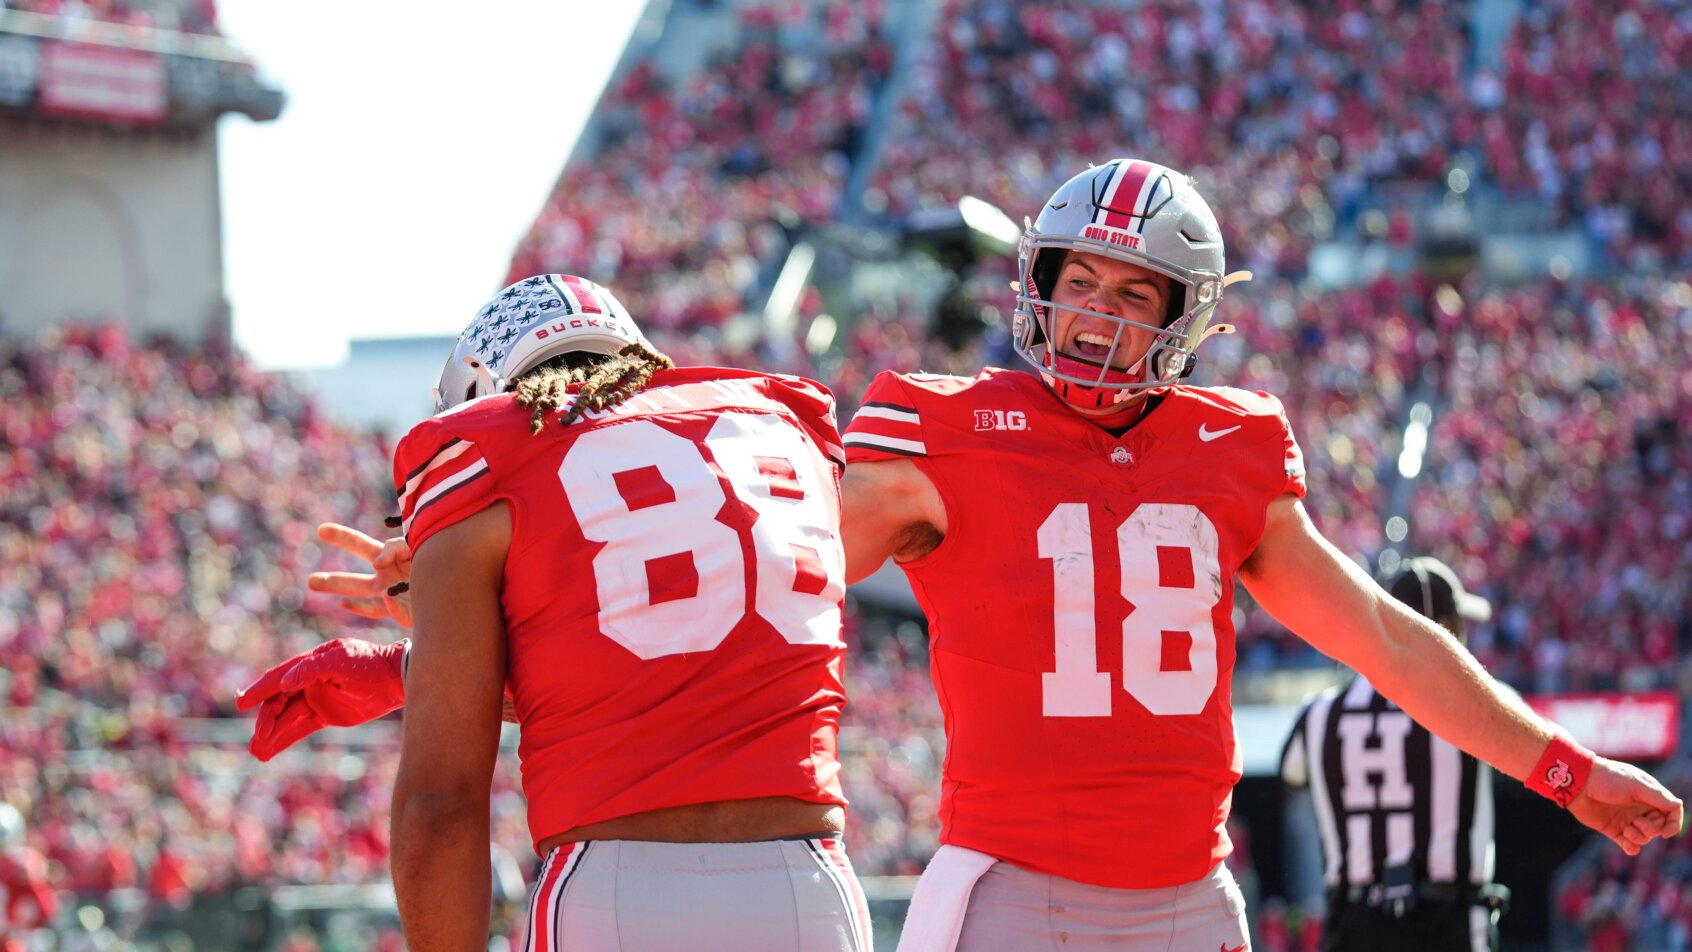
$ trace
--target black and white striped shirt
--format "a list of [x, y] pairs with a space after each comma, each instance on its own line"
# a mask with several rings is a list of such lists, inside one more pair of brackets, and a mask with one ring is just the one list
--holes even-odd
[[1325, 881], [1329, 887], [1364, 886], [1379, 882], [1385, 869], [1408, 864], [1415, 882], [1462, 884], [1489, 883], [1494, 875], [1494, 811], [1490, 768], [1425, 730], [1359, 675], [1347, 686], [1332, 688], [1316, 696], [1299, 714], [1282, 754], [1281, 775], [1289, 786], [1310, 788], [1323, 846]]

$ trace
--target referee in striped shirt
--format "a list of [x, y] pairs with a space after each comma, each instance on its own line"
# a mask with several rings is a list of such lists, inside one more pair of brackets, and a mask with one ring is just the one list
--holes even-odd
[[[1425, 730], [1358, 675], [1349, 684], [1317, 694], [1300, 712], [1282, 753], [1281, 774], [1288, 786], [1310, 788], [1321, 835], [1328, 902], [1322, 949], [1377, 952], [1498, 949], [1497, 922], [1508, 899], [1508, 889], [1491, 882], [1494, 870], [1494, 818], [1490, 768]], [[1491, 616], [1487, 601], [1465, 591], [1450, 568], [1433, 557], [1412, 558], [1387, 588], [1401, 601], [1445, 627], [1461, 641], [1463, 620], [1483, 621]]]

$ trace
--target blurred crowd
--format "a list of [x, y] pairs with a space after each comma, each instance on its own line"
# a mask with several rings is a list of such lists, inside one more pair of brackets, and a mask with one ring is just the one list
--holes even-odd
[[[332, 744], [262, 769], [239, 744], [185, 734], [189, 725], [232, 715], [233, 694], [268, 665], [331, 637], [371, 627], [303, 586], [310, 570], [337, 562], [312, 533], [316, 522], [335, 519], [375, 528], [392, 509], [387, 439], [331, 425], [304, 391], [284, 377], [253, 370], [240, 355], [215, 345], [189, 347], [167, 340], [133, 341], [118, 327], [72, 327], [35, 342], [0, 341], [0, 596], [0, 795], [24, 817], [24, 841], [62, 894], [97, 900], [116, 891], [138, 891], [155, 914], [185, 907], [193, 896], [224, 896], [240, 886], [380, 882], [387, 878], [387, 812], [398, 739], [356, 753]], [[505, 763], [498, 779], [496, 834], [511, 856], [530, 850], [514, 764]]]
[[1219, 0], [1159, 0], [1134, 6], [1091, 0], [1069, 0], [1031, 5], [1001, 0], [945, 0], [934, 55], [926, 58], [901, 109], [869, 203], [897, 214], [953, 202], [970, 193], [1015, 213], [1038, 207], [1054, 185], [1087, 162], [1118, 154], [1148, 156], [1194, 175], [1220, 215], [1231, 264], [1263, 276], [1303, 273], [1312, 242], [1328, 236], [1370, 183], [1393, 178], [1438, 179], [1450, 157], [1445, 117], [1462, 98], [1461, 69], [1468, 52], [1468, 4], [1406, 2], [1224, 3]]
[[1513, 291], [1480, 293], [1448, 330], [1440, 359], [1447, 407], [1434, 428], [1427, 474], [1417, 483], [1412, 523], [1491, 597], [1499, 611], [1472, 639], [1475, 650], [1494, 672], [1529, 692], [1678, 689], [1692, 696], [1692, 522], [1692, 343], [1692, 286], [1682, 280], [1627, 278], [1612, 286], [1537, 284]]
[[745, 7], [737, 11], [738, 36], [689, 76], [672, 77], [655, 60], [645, 60], [615, 81], [597, 105], [594, 136], [569, 166], [514, 256], [509, 280], [546, 272], [588, 273], [616, 289], [620, 299], [652, 329], [674, 331], [716, 328], [742, 311], [752, 290], [769, 282], [761, 269], [781, 262], [794, 230], [834, 219], [849, 167], [866, 131], [878, 91], [891, 68], [891, 48], [882, 36], [882, 4], [831, 0], [813, 5], [800, 3]]
[[1217, 208], [1233, 262], [1262, 276], [1303, 274], [1313, 242], [1356, 230], [1403, 245], [1413, 237], [1413, 224], [1394, 187], [1441, 185], [1458, 169], [1457, 192], [1485, 184], [1551, 205], [1559, 222], [1577, 224], [1617, 261], [1651, 267], [1692, 264], [1692, 128], [1685, 119], [1692, 78], [1692, 6], [1685, 2], [1562, 0], [1528, 3], [1497, 53], [1500, 68], [1476, 68], [1470, 3], [1411, 0], [1324, 0], [1296, 5], [1212, 0], [1158, 0], [1129, 6], [1107, 0], [1065, 0], [1027, 5], [1004, 0], [944, 0], [933, 55], [926, 56], [902, 102], [866, 204], [898, 217], [974, 194], [1016, 214], [1035, 207], [1070, 170], [1109, 154], [1147, 155], [1192, 174]]
[[154, 0], [150, 2], [125, 2], [121, 0], [0, 0], [0, 9], [14, 9], [59, 18], [66, 21], [93, 21], [133, 27], [212, 35], [219, 34], [216, 0], [187, 0], [181, 3], [170, 0]]
[[[1220, 214], [1233, 266], [1257, 272], [1221, 315], [1239, 331], [1206, 344], [1195, 380], [1280, 394], [1307, 457], [1312, 517], [1341, 550], [1370, 565], [1391, 544], [1442, 556], [1499, 609], [1471, 643], [1492, 671], [1526, 691], [1675, 688], [1692, 696], [1692, 315], [1692, 140], [1688, 0], [1528, 2], [1491, 69], [1476, 68], [1468, 3], [1335, 0], [1296, 5], [1153, 0], [1132, 8], [1096, 0], [943, 0], [930, 56], [916, 58], [864, 203], [890, 223], [974, 193], [1020, 216], [1086, 159], [1137, 152], [1192, 171]], [[25, 843], [57, 891], [74, 898], [135, 889], [158, 914], [247, 886], [381, 883], [386, 877], [387, 792], [398, 751], [384, 728], [318, 742], [261, 767], [222, 731], [204, 737], [184, 727], [233, 717], [232, 693], [272, 662], [340, 634], [394, 637], [304, 589], [305, 574], [337, 560], [310, 532], [320, 520], [376, 527], [391, 510], [387, 436], [336, 427], [289, 378], [257, 372], [224, 346], [133, 340], [112, 327], [67, 328], [42, 341], [0, 343], [0, 797], [25, 817]], [[896, 294], [843, 317], [839, 343], [823, 360], [791, 342], [728, 340], [724, 324], [754, 305], [801, 229], [834, 221], [894, 67], [883, 4], [821, 1], [735, 7], [735, 36], [691, 73], [639, 62], [606, 89], [590, 135], [514, 256], [510, 276], [572, 270], [611, 285], [662, 347], [684, 363], [737, 363], [815, 375], [836, 389], [845, 421], [874, 373], [889, 368], [965, 373], [1016, 361], [1003, 346], [1012, 262], [989, 256], [964, 275], [962, 298], [985, 313], [979, 334], [937, 334], [927, 307]], [[914, 875], [935, 847], [941, 734], [920, 625], [854, 603], [848, 617], [850, 703], [842, 735], [854, 862], [863, 875]], [[1353, 230], [1400, 249], [1414, 240], [1411, 214], [1390, 199], [1399, 185], [1443, 183], [1461, 153], [1474, 158], [1477, 184], [1542, 199], [1561, 223], [1579, 228], [1622, 275], [1607, 281], [1542, 280], [1511, 290], [1414, 273], [1321, 292], [1303, 282], [1313, 243]], [[1631, 862], [1610, 854], [1557, 897], [1595, 948], [1671, 948], [1688, 934], [1688, 840]], [[1421, 400], [1438, 409], [1405, 540], [1381, 524], [1409, 407]], [[1319, 662], [1310, 648], [1241, 599], [1239, 667], [1248, 674]], [[496, 844], [527, 871], [532, 860], [512, 757], [497, 777]], [[138, 10], [114, 1], [0, 0], [15, 9], [131, 22]], [[181, 7], [180, 30], [215, 31], [210, 1]], [[1263, 918], [1294, 937], [1307, 925], [1266, 904]], [[821, 309], [812, 293], [799, 301], [801, 328]]]
[[1478, 131], [1488, 170], [1507, 188], [1536, 195], [1555, 208], [1562, 223], [1576, 224], [1616, 262], [1638, 267], [1692, 266], [1692, 123], [1688, 122], [1688, 102], [1692, 102], [1692, 5], [1685, 1], [1612, 3], [1595, 0], [1527, 4], [1502, 52], [1502, 71], [1477, 70], [1470, 85], [1481, 120]]

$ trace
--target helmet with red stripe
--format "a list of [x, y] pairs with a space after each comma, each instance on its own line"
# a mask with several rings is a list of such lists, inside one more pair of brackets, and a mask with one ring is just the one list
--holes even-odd
[[[1020, 281], [1012, 334], [1015, 351], [1039, 370], [1044, 381], [1071, 406], [1090, 414], [1108, 414], [1149, 389], [1175, 384], [1191, 370], [1194, 354], [1226, 285], [1250, 274], [1225, 276], [1223, 240], [1213, 213], [1186, 175], [1153, 162], [1123, 158], [1083, 171], [1061, 186], [1027, 227], [1019, 245]], [[1103, 256], [1166, 276], [1172, 283], [1158, 324], [1054, 301], [1054, 285], [1066, 259], [1076, 253]], [[1096, 326], [1114, 329], [1105, 360], [1085, 360], [1062, 354], [1054, 343], [1057, 312], [1062, 310], [1086, 317]], [[1150, 332], [1151, 340], [1141, 355], [1121, 353], [1135, 327]], [[1210, 329], [1211, 333], [1231, 331], [1226, 325]]]
[[519, 377], [552, 357], [567, 353], [614, 355], [630, 343], [649, 343], [619, 301], [605, 287], [573, 275], [551, 274], [529, 277], [508, 286], [487, 302], [460, 336], [435, 389], [436, 413], [471, 399], [505, 391]]

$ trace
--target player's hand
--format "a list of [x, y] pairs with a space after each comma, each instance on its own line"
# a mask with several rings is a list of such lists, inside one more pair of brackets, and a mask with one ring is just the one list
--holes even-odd
[[1582, 791], [1569, 806], [1570, 812], [1585, 825], [1604, 834], [1630, 856], [1637, 855], [1642, 847], [1653, 839], [1673, 837], [1681, 832], [1684, 821], [1683, 802], [1647, 773], [1629, 764], [1598, 757]]
[[335, 639], [269, 669], [254, 682], [235, 696], [238, 710], [244, 711], [261, 706], [248, 750], [263, 762], [305, 737], [326, 726], [353, 726], [371, 721], [404, 705], [403, 661], [406, 641], [380, 645], [357, 639]]
[[412, 619], [408, 589], [412, 555], [409, 545], [402, 536], [383, 543], [351, 527], [332, 523], [318, 525], [317, 534], [319, 539], [369, 563], [374, 571], [367, 573], [341, 572], [314, 572], [308, 578], [308, 586], [312, 591], [341, 596], [341, 604], [349, 611], [369, 618], [392, 618], [403, 627], [411, 628]]

